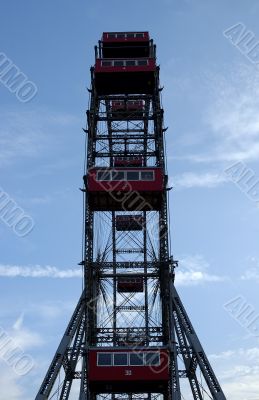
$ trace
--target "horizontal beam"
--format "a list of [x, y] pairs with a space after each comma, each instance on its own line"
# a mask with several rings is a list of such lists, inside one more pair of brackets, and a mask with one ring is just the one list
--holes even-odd
[[126, 139], [125, 134], [123, 135], [115, 134], [117, 135], [97, 135], [94, 137], [92, 138], [96, 141], [101, 140], [108, 140], [113, 139], [111, 140], [118, 139], [123, 139], [143, 140], [155, 140], [155, 138], [156, 138], [154, 134], [144, 134], [144, 133], [141, 135], [137, 135], [133, 134], [129, 136]]
[[113, 278], [117, 277], [118, 278], [123, 277], [128, 278], [141, 277], [146, 278], [144, 277], [151, 278], [159, 278], [159, 273], [140, 273], [134, 274], [124, 273], [102, 273], [100, 274], [99, 275], [100, 279]]
[[148, 94], [144, 95], [145, 94], [127, 95], [122, 94], [123, 95], [103, 95], [95, 96], [99, 99], [97, 100], [109, 100], [107, 101], [116, 100], [114, 101], [121, 100], [152, 100], [152, 95]]
[[[122, 151], [114, 151], [112, 152], [96, 152], [94, 153], [94, 157], [107, 157], [120, 156], [124, 156], [126, 152]], [[144, 151], [128, 151], [127, 154], [127, 156], [135, 156], [143, 155], [143, 152]], [[148, 152], [144, 153], [145, 156], [148, 157], [155, 157], [157, 153], [154, 151], [152, 152]]]
[[91, 263], [91, 265], [96, 268], [105, 269], [112, 269], [115, 267], [118, 269], [126, 269], [133, 268], [131, 269], [144, 268], [158, 268], [161, 263], [157, 262], [115, 262], [117, 263], [111, 262], [95, 262]]
[[118, 117], [116, 118], [108, 116], [103, 117], [99, 116], [96, 117], [96, 120], [99, 121], [108, 121], [112, 122], [123, 121], [123, 122], [128, 121], [126, 122], [133, 121], [141, 121], [145, 122], [146, 121], [150, 121], [155, 119], [155, 114], [149, 115], [150, 116], [145, 116], [141, 118], [139, 116], [137, 119], [136, 115], [134, 118], [134, 113], [131, 118], [129, 117], [126, 119], [118, 118]]
[[[127, 333], [130, 331], [131, 333], [135, 333], [146, 332], [146, 328], [144, 327], [118, 327], [114, 330], [113, 328], [96, 328], [96, 332], [99, 333]], [[154, 333], [162, 333], [163, 328], [160, 326], [152, 326], [148, 328], [148, 331]]]

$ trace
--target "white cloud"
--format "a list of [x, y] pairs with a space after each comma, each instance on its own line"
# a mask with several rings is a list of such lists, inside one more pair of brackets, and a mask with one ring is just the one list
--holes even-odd
[[43, 133], [40, 128], [40, 121], [36, 117], [35, 113], [31, 112], [22, 112], [6, 111], [0, 113], [1, 122], [0, 137], [1, 154], [0, 157], [0, 166], [8, 165], [22, 158], [35, 157], [38, 155], [44, 146], [45, 140]]
[[[60, 279], [79, 278], [83, 276], [80, 268], [76, 269], [66, 269], [62, 270], [52, 266], [22, 266], [0, 265], [0, 276], [11, 278], [19, 277], [30, 278], [56, 278]], [[207, 282], [220, 282], [226, 280], [226, 278], [207, 273], [204, 269], [206, 262], [199, 256], [190, 257], [190, 256], [180, 260], [180, 268], [176, 272], [176, 281], [177, 285], [195, 285]], [[52, 306], [46, 307], [44, 311], [46, 314], [55, 312]]]
[[176, 278], [176, 285], [179, 286], [190, 286], [204, 283], [209, 282], [221, 282], [226, 280], [226, 278], [215, 275], [208, 274], [200, 271], [177, 271]]
[[258, 346], [253, 348], [232, 350], [223, 352], [219, 354], [214, 354], [209, 357], [213, 365], [218, 372], [219, 378], [224, 390], [226, 397], [230, 399], [241, 400], [257, 400], [259, 391], [259, 379], [258, 381], [259, 368], [258, 364], [259, 350]]
[[[226, 278], [211, 274], [207, 272], [209, 265], [202, 256], [197, 255], [193, 256], [187, 256], [180, 260], [180, 268], [176, 272], [176, 279], [177, 285], [194, 285], [206, 282], [218, 282], [226, 280]], [[57, 278], [61, 279], [68, 278], [81, 278], [82, 276], [81, 268], [71, 269], [64, 269], [62, 270], [52, 266], [22, 266], [0, 265], [0, 276], [12, 278], [18, 277], [33, 278]], [[52, 305], [49, 310], [52, 314]]]
[[22, 266], [4, 265], [0, 265], [0, 276], [14, 278], [14, 277], [37, 278], [82, 278], [82, 273], [80, 268], [74, 269], [66, 269], [62, 270], [52, 266], [42, 266], [38, 265], [32, 266]]
[[40, 315], [41, 319], [45, 319], [48, 322], [52, 319], [56, 320], [61, 317], [69, 315], [73, 312], [75, 307], [75, 303], [71, 301], [66, 302], [62, 301], [49, 301], [47, 300], [46, 302], [38, 304], [30, 304], [30, 305], [27, 310], [28, 313], [38, 317]]
[[6, 330], [6, 332], [10, 337], [15, 344], [16, 346], [21, 347], [23, 351], [31, 349], [31, 348], [39, 346], [43, 344], [43, 340], [41, 336], [37, 333], [31, 330], [24, 326], [24, 313], [22, 313], [16, 320], [11, 328]]
[[51, 201], [51, 196], [47, 195], [44, 195], [40, 197], [33, 197], [26, 199], [26, 202], [32, 205], [36, 205], [49, 204]]
[[42, 338], [39, 334], [28, 329], [24, 327], [22, 327], [22, 328], [18, 330], [14, 330], [14, 328], [11, 332], [11, 336], [14, 341], [15, 345], [20, 347], [21, 348], [25, 351], [29, 350], [35, 347], [41, 346], [44, 342]]
[[15, 331], [19, 331], [21, 328], [23, 324], [24, 318], [24, 314], [23, 312], [15, 322], [13, 326], [13, 328]]
[[249, 257], [248, 262], [248, 266], [245, 271], [241, 276], [241, 280], [248, 281], [252, 281], [258, 283], [259, 283], [259, 260], [255, 257]]
[[[75, 123], [79, 125], [79, 121], [74, 116], [55, 113], [40, 109], [32, 110], [19, 112], [7, 110], [0, 112], [1, 125], [0, 132], [0, 146], [1, 150], [0, 159], [0, 168], [12, 164], [13, 164], [19, 160], [26, 158], [30, 158], [41, 157], [44, 153], [49, 154], [45, 149], [52, 150], [56, 142], [57, 133], [61, 131], [66, 126], [70, 126]], [[55, 136], [50, 134], [55, 130]], [[49, 144], [51, 141], [51, 147]]]
[[[202, 256], [198, 255], [188, 256], [180, 259], [180, 266], [176, 273], [176, 281], [178, 285], [194, 285], [206, 282], [216, 282], [225, 281], [227, 277], [221, 277], [207, 272], [209, 265]], [[80, 268], [70, 269], [64, 269], [62, 270], [52, 266], [39, 266], [41, 265], [30, 266], [0, 265], [0, 276], [10, 278], [20, 277], [29, 278], [57, 278], [61, 279], [78, 278], [82, 278], [82, 272]], [[51, 305], [49, 312], [52, 313], [52, 307]], [[46, 312], [48, 312], [46, 307]]]
[[0, 395], [0, 400], [22, 400], [24, 399], [23, 395], [23, 391], [18, 379], [17, 375], [11, 370], [8, 370], [4, 364], [0, 363], [0, 388], [1, 386]]
[[[30, 388], [31, 378], [33, 376], [34, 372], [35, 363], [33, 358], [30, 354], [33, 348], [41, 346], [44, 342], [41, 335], [24, 326], [24, 316], [23, 312], [14, 323], [10, 329], [4, 329], [0, 326], [1, 332], [0, 367], [0, 400], [6, 400], [7, 398], [11, 400], [22, 400], [27, 397], [25, 392], [29, 392], [28, 388]], [[17, 361], [19, 357], [27, 360], [27, 369], [24, 363], [25, 370], [19, 370]], [[15, 356], [11, 356], [11, 354], [15, 354]]]
[[259, 116], [258, 112], [259, 104], [259, 77], [258, 72], [254, 65], [241, 64], [227, 78], [223, 77], [216, 79], [214, 83], [217, 99], [209, 111], [205, 119], [212, 131], [216, 140], [215, 150], [212, 154], [215, 160], [224, 161], [230, 161], [245, 160], [249, 161], [256, 160], [259, 154]]
[[201, 284], [208, 282], [219, 282], [226, 281], [228, 277], [217, 276], [208, 272], [209, 268], [209, 263], [205, 260], [203, 256], [199, 255], [195, 255], [191, 256], [186, 256], [179, 260], [179, 267], [176, 271], [176, 277], [175, 281], [177, 286], [191, 286]]
[[180, 256], [179, 261], [181, 267], [188, 270], [199, 271], [207, 271], [210, 265], [209, 264], [205, 259], [204, 256], [199, 254], [194, 254], [196, 255], [186, 255], [181, 258]]
[[173, 186], [177, 189], [191, 188], [198, 187], [213, 188], [218, 186], [226, 182], [227, 182], [227, 177], [222, 174], [212, 172], [198, 173], [191, 172], [187, 172], [180, 175], [177, 175], [170, 180], [169, 186]]
[[259, 107], [259, 76], [257, 68], [254, 65], [245, 63], [237, 66], [229, 66], [228, 70], [224, 71], [224, 75], [215, 75], [209, 74], [207, 92], [211, 93], [210, 104], [204, 114], [204, 128], [208, 142], [205, 142], [205, 136], [203, 145], [206, 149], [205, 151], [197, 152], [178, 158], [196, 162], [217, 162], [252, 161], [257, 161], [259, 154], [259, 115], [258, 111]]
[[250, 268], [241, 276], [241, 280], [248, 280], [253, 281], [259, 283], [259, 269], [257, 268]]

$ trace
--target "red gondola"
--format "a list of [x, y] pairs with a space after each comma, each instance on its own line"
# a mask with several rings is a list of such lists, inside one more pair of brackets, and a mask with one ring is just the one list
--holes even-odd
[[146, 32], [104, 32], [102, 38], [102, 42], [105, 43], [123, 42], [125, 46], [126, 42], [149, 42], [150, 38], [149, 36], [149, 32], [145, 31]]
[[149, 32], [104, 32], [101, 43], [102, 45], [102, 58], [119, 58], [123, 57], [127, 58], [142, 57], [150, 57], [150, 50], [152, 50], [150, 43]]
[[84, 176], [85, 184], [88, 192], [89, 204], [92, 210], [97, 211], [141, 211], [160, 210], [162, 202], [162, 198], [164, 186], [164, 177], [162, 168], [156, 167], [128, 168], [100, 168], [96, 167], [89, 170], [88, 175]]
[[142, 167], [143, 165], [143, 157], [137, 157], [130, 156], [126, 157], [115, 157], [114, 160], [114, 167]]
[[120, 277], [118, 278], [117, 287], [117, 291], [120, 293], [126, 293], [143, 292], [144, 288], [144, 284], [143, 277], [137, 277], [131, 276], [133, 277]]
[[111, 108], [112, 114], [112, 118], [119, 119], [138, 119], [143, 118], [144, 112], [144, 101], [140, 100], [136, 101], [137, 100], [130, 100], [126, 101], [120, 100], [115, 100], [117, 101], [112, 101]]
[[97, 59], [94, 70], [94, 77], [95, 89], [99, 95], [112, 94], [128, 94], [133, 93], [152, 94], [154, 89], [155, 79], [156, 63], [154, 58], [106, 59]]
[[114, 350], [114, 348], [94, 349], [89, 351], [89, 386], [92, 391], [105, 392], [130, 391], [134, 385], [134, 392], [151, 392], [155, 389], [163, 392], [167, 387], [169, 378], [168, 355], [168, 351], [164, 349], [155, 349], [149, 348], [148, 350], [143, 348]]
[[141, 231], [143, 230], [144, 222], [144, 218], [140, 215], [117, 215], [116, 218], [116, 230], [119, 231]]

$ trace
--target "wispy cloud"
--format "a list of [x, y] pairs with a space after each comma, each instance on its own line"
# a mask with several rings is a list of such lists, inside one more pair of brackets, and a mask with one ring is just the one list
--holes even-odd
[[32, 278], [62, 278], [60, 279], [67, 278], [82, 278], [82, 273], [80, 268], [70, 269], [66, 269], [62, 270], [57, 268], [53, 266], [42, 266], [38, 265], [32, 266], [24, 266], [4, 265], [0, 265], [0, 276], [5, 277], [13, 278], [17, 277]]
[[220, 282], [228, 280], [228, 278], [223, 276], [218, 276], [214, 274], [209, 273], [210, 264], [207, 262], [202, 255], [189, 255], [179, 259], [179, 269], [176, 270], [176, 286], [190, 286], [202, 284], [210, 282]]
[[43, 195], [40, 197], [33, 197], [26, 199], [26, 202], [32, 205], [39, 205], [48, 204], [50, 203], [52, 199], [50, 195]]
[[241, 280], [248, 281], [252, 281], [258, 283], [259, 283], [259, 260], [255, 257], [250, 257], [248, 261], [248, 266], [244, 273], [241, 276]]
[[219, 354], [214, 354], [209, 357], [218, 372], [220, 380], [223, 386], [227, 398], [238, 400], [257, 400], [259, 391], [259, 379], [258, 381], [259, 368], [258, 363], [259, 351], [258, 347], [245, 349], [241, 348], [239, 349], [226, 351]]
[[241, 64], [231, 75], [230, 79], [226, 78], [221, 78], [220, 88], [217, 92], [218, 98], [214, 106], [208, 113], [206, 119], [208, 124], [215, 136], [218, 135], [219, 141], [214, 154], [214, 158], [219, 160], [228, 161], [246, 160], [248, 161], [257, 160], [259, 153], [259, 116], [258, 112], [259, 102], [259, 77], [258, 72], [253, 65]]
[[9, 331], [9, 333], [15, 342], [17, 346], [19, 346], [25, 350], [30, 350], [31, 348], [41, 346], [44, 342], [40, 334], [31, 330], [26, 327], [25, 328], [24, 319], [24, 314], [22, 313], [17, 319], [14, 323], [12, 327]]
[[[49, 151], [55, 144], [57, 133], [62, 131], [65, 126], [72, 126], [76, 124], [80, 127], [80, 122], [72, 115], [66, 115], [52, 112], [40, 109], [35, 110], [21, 111], [3, 110], [0, 114], [1, 123], [0, 134], [0, 145], [1, 149], [0, 160], [0, 167], [7, 166], [25, 158], [33, 158], [48, 154], [47, 148]], [[51, 135], [53, 131], [55, 131], [55, 135]]]
[[179, 286], [191, 286], [201, 284], [203, 284], [207, 282], [221, 282], [226, 280], [226, 278], [215, 275], [208, 274], [201, 271], [183, 271], [179, 270], [181, 271], [177, 271], [176, 278], [176, 285]]
[[28, 314], [32, 314], [33, 316], [38, 315], [36, 316], [40, 315], [42, 320], [44, 320], [43, 319], [49, 323], [50, 320], [57, 320], [58, 318], [62, 318], [65, 316], [72, 314], [73, 311], [75, 306], [74, 302], [70, 301], [50, 301], [46, 300], [45, 302], [41, 302], [36, 304], [30, 304], [27, 311]]
[[[44, 342], [42, 336], [38, 333], [25, 326], [23, 312], [13, 324], [14, 325], [4, 331], [1, 326], [1, 338], [2, 342], [0, 358], [0, 384], [1, 386], [0, 399], [20, 400], [32, 397], [28, 394], [31, 387], [31, 378], [34, 374], [34, 361], [30, 354], [33, 349], [42, 346]], [[31, 358], [32, 364], [32, 369], [29, 369], [26, 375], [18, 374], [15, 365], [12, 361], [12, 357], [8, 357], [8, 349], [18, 356], [20, 353], [21, 357]], [[8, 342], [6, 342], [6, 346], [3, 347], [4, 338], [8, 338]]]
[[7, 370], [6, 366], [1, 364], [0, 365], [0, 378], [1, 394], [1, 398], [2, 400], [6, 399], [13, 400], [20, 400], [24, 399], [24, 394], [23, 389], [20, 383], [16, 374], [12, 371]]
[[210, 104], [204, 112], [204, 116], [203, 121], [206, 132], [207, 142], [204, 141], [203, 145], [204, 151], [188, 154], [183, 157], [177, 157], [196, 162], [215, 162], [254, 161], [258, 159], [259, 153], [259, 116], [258, 112], [259, 106], [259, 76], [258, 71], [254, 66], [243, 63], [237, 66], [229, 66], [224, 75], [210, 75], [208, 79], [208, 92], [211, 93]]
[[196, 254], [192, 255], [185, 255], [179, 258], [179, 262], [182, 268], [189, 270], [198, 271], [204, 271], [208, 270], [210, 266], [209, 262], [205, 259], [203, 255], [199, 254]]
[[254, 282], [259, 283], [259, 269], [255, 267], [253, 268], [251, 268], [246, 271], [245, 272], [241, 277], [241, 280], [249, 280]]
[[[31, 266], [1, 265], [0, 266], [0, 277], [13, 278], [19, 277], [28, 278], [44, 278], [61, 279], [82, 278], [82, 272], [80, 268], [59, 269], [53, 266], [41, 266], [39, 265]], [[227, 277], [221, 277], [208, 273], [209, 265], [202, 256], [195, 255], [185, 257], [180, 260], [180, 267], [177, 271], [176, 279], [177, 285], [185, 285], [183, 286], [201, 284], [207, 282], [218, 282], [225, 281]]]
[[187, 172], [180, 175], [175, 176], [170, 179], [170, 187], [171, 185], [177, 189], [199, 188], [214, 188], [227, 182], [227, 178], [221, 173], [211, 172], [197, 173], [191, 172]]

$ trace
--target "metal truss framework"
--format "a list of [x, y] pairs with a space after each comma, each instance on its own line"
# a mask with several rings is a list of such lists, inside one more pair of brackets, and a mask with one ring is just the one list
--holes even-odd
[[[144, 167], [160, 167], [164, 170], [165, 181], [161, 207], [159, 211], [131, 211], [131, 215], [142, 214], [144, 229], [136, 232], [116, 230], [116, 219], [117, 215], [128, 215], [130, 211], [94, 211], [89, 205], [87, 188], [83, 189], [85, 226], [84, 233], [84, 259], [81, 263], [84, 273], [84, 290], [35, 400], [57, 399], [62, 400], [68, 399], [91, 400], [99, 399], [126, 400], [160, 399], [177, 400], [184, 398], [183, 391], [189, 398], [222, 400], [226, 399], [186, 312], [174, 285], [175, 268], [177, 263], [170, 254], [168, 234], [168, 194], [165, 159], [165, 132], [161, 102], [161, 90], [159, 84], [159, 68], [156, 67], [154, 94], [110, 95], [100, 95], [95, 91], [94, 72], [92, 68], [92, 85], [87, 116], [87, 148], [86, 173], [93, 167], [113, 167], [114, 158], [134, 156], [142, 158]], [[104, 348], [107, 346], [117, 348], [129, 347], [133, 349], [138, 347], [153, 348], [166, 347], [169, 352], [169, 365], [170, 377], [166, 390], [156, 393], [153, 389], [144, 393], [102, 393], [90, 391], [88, 376], [89, 364], [88, 355], [91, 348]], [[132, 275], [142, 277], [144, 284], [143, 293], [118, 293], [117, 286], [118, 279]], [[119, 117], [112, 110], [111, 105], [113, 101], [143, 101], [144, 109], [141, 115], [135, 111], [124, 116], [122, 111]], [[180, 378], [184, 378], [188, 385], [180, 384]]]

